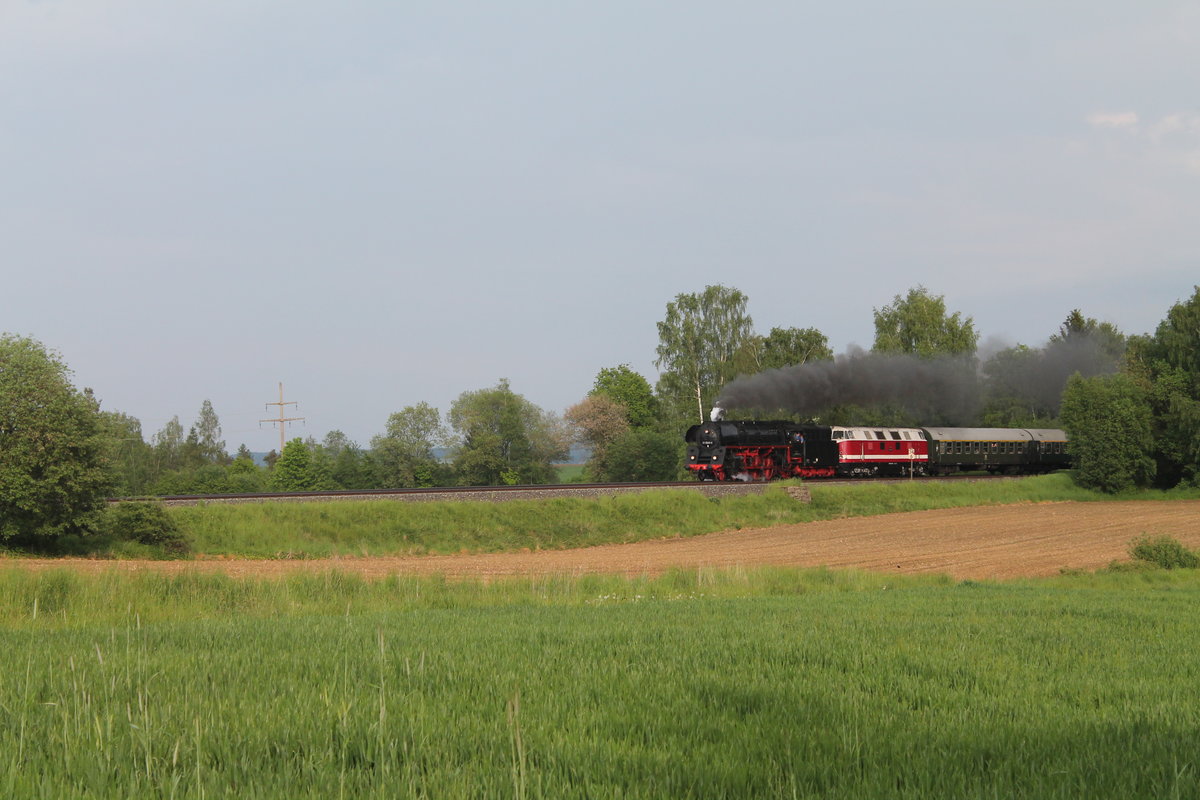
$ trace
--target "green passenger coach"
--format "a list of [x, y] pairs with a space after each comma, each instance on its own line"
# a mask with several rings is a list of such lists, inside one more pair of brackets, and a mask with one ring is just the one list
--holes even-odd
[[947, 474], [970, 471], [987, 471], [994, 474], [1024, 474], [1045, 472], [1070, 467], [1070, 458], [1065, 431], [1054, 429], [956, 428], [924, 428], [924, 432], [928, 442], [928, 471], [932, 474]]

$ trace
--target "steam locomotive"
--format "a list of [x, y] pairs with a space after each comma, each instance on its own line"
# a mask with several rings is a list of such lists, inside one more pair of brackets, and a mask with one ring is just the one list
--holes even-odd
[[690, 427], [685, 436], [687, 444], [687, 467], [702, 481], [765, 481], [788, 478], [935, 476], [972, 471], [986, 471], [993, 474], [1035, 474], [1069, 467], [1071, 463], [1065, 431], [1054, 429], [961, 428], [938, 427], [924, 428], [826, 426], [779, 421], [724, 421], [718, 409], [714, 409], [712, 421]]

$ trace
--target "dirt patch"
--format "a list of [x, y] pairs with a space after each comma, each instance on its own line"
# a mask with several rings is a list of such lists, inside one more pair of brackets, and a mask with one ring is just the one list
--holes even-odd
[[1173, 536], [1189, 547], [1200, 549], [1200, 501], [1079, 503], [1068, 502], [925, 511], [716, 533], [702, 536], [557, 551], [495, 554], [412, 557], [355, 557], [293, 561], [219, 559], [181, 562], [105, 561], [78, 559], [12, 559], [7, 563], [30, 569], [65, 567], [87, 571], [222, 572], [237, 577], [270, 577], [338, 569], [377, 578], [395, 574], [443, 574], [449, 577], [485, 577], [518, 575], [608, 573], [656, 575], [672, 568], [751, 566], [767, 565], [848, 568], [894, 573], [945, 573], [959, 579], [998, 579], [1055, 574], [1064, 568], [1093, 570], [1127, 557], [1129, 541], [1144, 534]]

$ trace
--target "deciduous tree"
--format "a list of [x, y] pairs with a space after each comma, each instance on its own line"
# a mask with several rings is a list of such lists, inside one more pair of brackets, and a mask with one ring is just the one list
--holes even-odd
[[589, 396], [600, 396], [609, 398], [624, 408], [629, 425], [636, 427], [643, 427], [651, 425], [655, 422], [657, 414], [657, 402], [652, 389], [646, 378], [634, 371], [626, 363], [613, 368], [603, 368], [597, 375]]
[[53, 537], [61, 534], [87, 532], [96, 523], [107, 493], [112, 489], [115, 477], [106, 455], [110, 444], [95, 400], [72, 385], [69, 370], [59, 356], [34, 339], [0, 334], [0, 541], [20, 537]]
[[169, 421], [152, 438], [151, 444], [153, 449], [155, 478], [164, 473], [178, 470], [184, 466], [184, 452], [185, 438], [182, 426], [177, 415]]
[[722, 386], [740, 371], [752, 371], [752, 355], [755, 342], [751, 316], [746, 312], [747, 297], [737, 289], [714, 285], [697, 294], [680, 294], [668, 304], [664, 320], [658, 323], [659, 342], [656, 365], [661, 370], [657, 388], [659, 396], [670, 408], [670, 415], [682, 419], [689, 417], [703, 422], [706, 412]]
[[599, 482], [611, 480], [602, 468], [605, 452], [610, 443], [626, 434], [630, 429], [627, 407], [605, 394], [591, 394], [582, 401], [566, 410], [565, 417], [573, 432], [575, 441], [587, 446], [591, 453], [587, 467], [587, 473], [592, 480]]
[[552, 463], [566, 457], [569, 437], [560, 421], [510, 389], [507, 379], [502, 379], [496, 388], [465, 392], [451, 406], [449, 419], [461, 442], [455, 450], [454, 466], [463, 485], [497, 485], [519, 483], [537, 484], [551, 482], [557, 474]]
[[312, 454], [302, 439], [297, 437], [286, 443], [283, 451], [273, 468], [269, 484], [273, 490], [283, 492], [306, 491], [316, 491], [326, 488], [313, 466]]
[[148, 493], [154, 478], [154, 455], [151, 447], [145, 442], [140, 421], [134, 417], [117, 411], [105, 412], [101, 411], [100, 418], [109, 446], [108, 458], [114, 467], [115, 483], [113, 490], [114, 494], [127, 497]]
[[1113, 493], [1149, 483], [1155, 473], [1155, 464], [1150, 455], [1153, 449], [1150, 411], [1144, 390], [1126, 375], [1110, 375], [1085, 378], [1077, 374], [1069, 379], [1063, 398], [1061, 417], [1070, 437], [1070, 448], [1073, 455], [1076, 479], [1083, 486], [1109, 493]]
[[1159, 483], [1172, 487], [1181, 481], [1200, 483], [1200, 286], [1196, 288], [1191, 298], [1172, 307], [1151, 337], [1133, 337], [1129, 340], [1128, 369], [1146, 385], [1152, 409]]
[[371, 444], [371, 464], [376, 484], [383, 488], [429, 486], [439, 471], [434, 449], [447, 443], [449, 434], [442, 422], [440, 412], [428, 403], [422, 402], [414, 406], [409, 406], [389, 416], [384, 434], [373, 438]]
[[322, 445], [332, 459], [331, 475], [335, 484], [342, 489], [353, 490], [362, 490], [376, 488], [386, 488], [374, 481], [367, 456], [362, 449], [343, 432], [339, 430], [334, 430], [327, 433]]
[[834, 355], [828, 344], [828, 338], [815, 328], [786, 328], [774, 327], [762, 341], [758, 367], [763, 370], [794, 366], [814, 361], [832, 360]]
[[976, 350], [978, 337], [971, 317], [962, 318], [961, 313], [947, 314], [943, 295], [931, 295], [924, 286], [916, 286], [904, 297], [897, 295], [891, 304], [874, 310], [876, 336], [873, 349], [879, 353], [915, 355], [924, 358], [939, 356], [973, 356]]

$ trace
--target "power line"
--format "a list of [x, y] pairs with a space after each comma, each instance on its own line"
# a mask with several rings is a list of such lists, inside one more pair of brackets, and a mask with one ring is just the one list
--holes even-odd
[[278, 406], [279, 410], [279, 416], [275, 418], [265, 419], [260, 419], [259, 422], [270, 422], [274, 424], [278, 424], [280, 433], [280, 444], [279, 453], [281, 456], [285, 445], [285, 435], [286, 423], [296, 421], [303, 421], [305, 417], [284, 417], [284, 407], [288, 405], [299, 406], [296, 401], [284, 402], [284, 396], [282, 382], [279, 382], [279, 402], [274, 402], [266, 403], [265, 407], [274, 406]]

